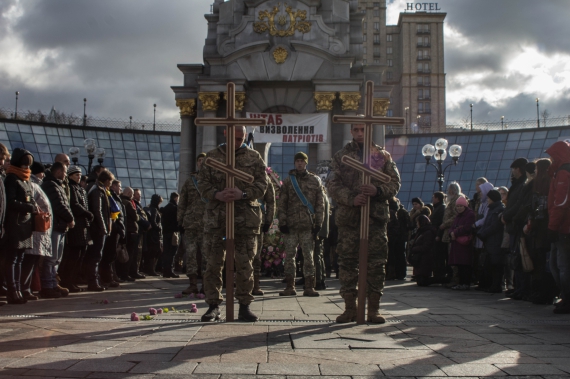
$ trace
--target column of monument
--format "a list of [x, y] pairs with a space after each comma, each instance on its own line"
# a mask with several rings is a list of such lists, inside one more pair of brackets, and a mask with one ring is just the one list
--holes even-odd
[[331, 115], [333, 108], [333, 102], [336, 96], [336, 92], [315, 92], [314, 97], [317, 113], [325, 113], [328, 115], [327, 124], [327, 142], [317, 144], [317, 162], [324, 160], [330, 160], [332, 157], [332, 142]]
[[[217, 112], [219, 104], [220, 96], [219, 92], [200, 92], [198, 97], [202, 105], [203, 115], [204, 118], [213, 118], [217, 117]], [[202, 127], [202, 142], [201, 146], [202, 152], [207, 152], [217, 147], [216, 128], [206, 128]]]
[[[361, 92], [340, 92], [339, 98], [342, 102], [342, 106], [343, 114], [347, 116], [355, 116], [358, 110], [361, 97]], [[348, 143], [352, 141], [352, 136], [350, 132], [352, 124], [345, 124], [343, 131], [343, 141], [342, 145], [343, 147]]]
[[[389, 98], [375, 98], [373, 108], [374, 116], [378, 116], [385, 117], [390, 103]], [[385, 125], [375, 125], [373, 134], [373, 138], [375, 143], [380, 146], [385, 147]]]
[[196, 114], [196, 99], [180, 99], [176, 101], [176, 106], [180, 109], [181, 127], [179, 169], [178, 186], [180, 190], [186, 180], [195, 169], [196, 165], [196, 134], [196, 126], [194, 122]]

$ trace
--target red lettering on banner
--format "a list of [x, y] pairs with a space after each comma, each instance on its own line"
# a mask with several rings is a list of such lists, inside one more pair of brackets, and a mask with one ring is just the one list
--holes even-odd
[[269, 115], [267, 121], [268, 124], [275, 124], [273, 115]]
[[323, 142], [323, 135], [319, 135], [319, 142]]
[[279, 114], [277, 115], [276, 116], [276, 123], [280, 125], [283, 123], [282, 116], [283, 115]]

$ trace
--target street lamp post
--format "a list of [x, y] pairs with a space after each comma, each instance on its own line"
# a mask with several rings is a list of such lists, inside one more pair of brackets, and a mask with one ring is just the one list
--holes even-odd
[[71, 147], [69, 150], [69, 155], [72, 161], [75, 166], [79, 166], [83, 167], [84, 170], [86, 170], [86, 173], [89, 174], [89, 172], [86, 167], [78, 163], [79, 158], [80, 154], [80, 149], [77, 147]]
[[129, 116], [130, 121], [129, 122], [129, 129], [132, 129], [132, 116]]
[[[451, 166], [456, 164], [462, 152], [461, 146], [457, 145], [452, 145], [449, 149], [449, 154], [452, 158], [453, 162], [449, 164], [443, 169], [443, 163], [447, 156], [447, 152], [448, 140], [441, 138], [436, 141], [435, 146], [427, 143], [422, 149], [422, 154], [426, 160], [426, 164], [433, 166], [436, 170], [437, 176], [437, 181], [439, 184], [439, 191], [443, 191], [443, 185], [445, 178], [445, 171]], [[435, 157], [436, 161], [435, 163], [430, 163], [431, 157]]]
[[473, 130], [473, 104], [470, 104], [470, 128], [472, 132]]
[[90, 138], [88, 138], [84, 140], [84, 147], [88, 155], [89, 160], [87, 174], [91, 173], [92, 162], [95, 157], [95, 153], [97, 149], [96, 143], [94, 139]]
[[153, 125], [153, 131], [155, 131], [155, 127], [156, 113], [156, 104], [154, 104], [154, 110]]
[[501, 129], [504, 130], [504, 116], [501, 116]]
[[83, 122], [83, 126], [86, 126], [86, 100], [87, 102], [86, 98], [83, 99], [84, 103], [84, 109]]
[[417, 129], [419, 132], [420, 128], [420, 123], [421, 115], [417, 115]]
[[408, 120], [408, 115], [409, 107], [405, 107], [406, 120], [405, 133], [406, 135], [407, 133], [407, 129], [409, 121]]
[[536, 99], [536, 124], [537, 128], [540, 128], [540, 114], [538, 110], [538, 96]]
[[15, 93], [16, 97], [15, 106], [15, 110], [14, 119], [17, 119], [18, 105], [18, 101], [19, 91], [16, 91]]

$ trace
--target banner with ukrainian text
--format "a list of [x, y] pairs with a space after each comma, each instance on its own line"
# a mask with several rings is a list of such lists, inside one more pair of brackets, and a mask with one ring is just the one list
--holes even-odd
[[246, 118], [267, 118], [267, 125], [258, 127], [247, 127], [248, 131], [255, 130], [254, 137], [256, 143], [323, 143], [327, 142], [328, 135], [327, 134], [329, 118], [328, 114], [286, 114], [264, 113], [256, 113], [246, 112]]

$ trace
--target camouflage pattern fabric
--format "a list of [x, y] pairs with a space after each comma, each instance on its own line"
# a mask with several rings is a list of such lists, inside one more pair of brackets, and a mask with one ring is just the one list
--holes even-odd
[[[346, 155], [362, 162], [362, 150], [354, 140], [334, 155], [331, 165], [332, 170], [327, 182], [327, 191], [337, 205], [335, 212], [335, 223], [338, 228], [338, 245], [336, 249], [339, 264], [340, 294], [351, 293], [357, 296], [358, 269], [360, 238], [360, 219], [361, 207], [354, 206], [354, 199], [359, 194], [362, 181], [362, 174], [341, 162], [342, 157]], [[392, 180], [387, 184], [372, 178], [371, 183], [378, 189], [378, 193], [370, 198], [370, 210], [369, 217], [370, 229], [369, 236], [367, 293], [379, 293], [381, 296], [385, 278], [385, 267], [388, 255], [387, 236], [387, 224], [390, 218], [388, 199], [395, 197], [400, 189], [401, 183], [399, 172], [389, 153], [383, 147], [373, 144], [371, 151], [371, 161], [370, 166], [390, 176]]]
[[[235, 186], [247, 194], [247, 199], [234, 201], [235, 213], [235, 234], [259, 234], [262, 221], [262, 214], [260, 204], [257, 199], [262, 198], [266, 192], [268, 183], [265, 163], [257, 151], [246, 148], [239, 148], [235, 154], [235, 165], [237, 169], [253, 176], [255, 181], [251, 184], [235, 179]], [[208, 200], [204, 217], [204, 233], [225, 234], [226, 208], [225, 203], [215, 199], [215, 193], [226, 188], [226, 174], [205, 165], [198, 174], [198, 189], [202, 196]], [[225, 143], [207, 153], [206, 158], [211, 158], [225, 163], [226, 148]]]
[[201, 269], [202, 274], [205, 273], [207, 265], [206, 249], [204, 247], [204, 237], [203, 230], [195, 229], [186, 229], [184, 233], [185, 256], [186, 272], [187, 276], [193, 275], [197, 275], [198, 271], [197, 255], [199, 250], [202, 254]]
[[263, 201], [265, 205], [264, 220], [264, 224], [272, 224], [274, 220], [275, 216], [275, 189], [269, 177], [267, 177], [268, 186], [263, 198]]
[[314, 241], [314, 255], [315, 276], [317, 283], [321, 282], [325, 277], [324, 249], [324, 239], [319, 239]]
[[193, 178], [196, 178], [197, 173], [192, 173], [190, 177], [185, 182], [180, 193], [177, 215], [178, 224], [183, 226], [183, 229], [202, 230], [204, 225], [203, 221], [206, 205], [193, 182]]
[[[336, 251], [338, 255], [340, 290], [340, 295], [343, 296], [347, 293], [351, 293], [357, 297], [358, 271], [360, 239], [360, 229], [344, 227], [339, 229], [339, 239]], [[367, 271], [367, 296], [371, 293], [379, 293], [382, 297], [385, 279], [385, 267], [388, 255], [387, 240], [387, 231], [386, 224], [381, 224], [374, 222], [370, 227]]]
[[300, 173], [292, 169], [289, 173], [290, 176], [295, 176], [302, 193], [313, 206], [315, 213], [312, 221], [306, 206], [305, 207], [302, 203], [294, 189], [290, 177], [288, 177], [284, 180], [281, 189], [278, 207], [278, 212], [279, 226], [288, 226], [291, 231], [311, 230], [315, 227], [322, 227], [324, 216], [324, 196], [321, 183], [319, 177], [307, 171]]
[[313, 259], [314, 241], [314, 237], [311, 231], [307, 230], [308, 231], [290, 231], [290, 233], [284, 235], [284, 244], [286, 255], [284, 262], [284, 271], [285, 275], [291, 275], [294, 277], [296, 273], [296, 266], [295, 257], [298, 244], [301, 246], [303, 257], [303, 273], [305, 277], [310, 276], [315, 276], [315, 268]]
[[[235, 298], [242, 304], [250, 304], [254, 299], [251, 293], [254, 285], [252, 264], [257, 248], [257, 235], [244, 235], [236, 234], [235, 239], [235, 265], [236, 281]], [[224, 299], [222, 295], [222, 279], [225, 257], [225, 241], [222, 234], [214, 234], [206, 233], [204, 239], [205, 251], [207, 251], [208, 264], [204, 277], [204, 286], [206, 294], [206, 301], [209, 305], [222, 303]]]
[[254, 274], [259, 275], [261, 275], [261, 252], [263, 248], [264, 233], [260, 233], [259, 235], [256, 235], [257, 241], [257, 251], [253, 261], [253, 266]]

